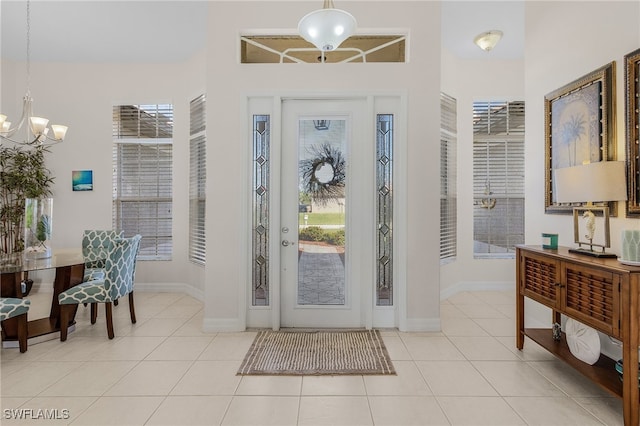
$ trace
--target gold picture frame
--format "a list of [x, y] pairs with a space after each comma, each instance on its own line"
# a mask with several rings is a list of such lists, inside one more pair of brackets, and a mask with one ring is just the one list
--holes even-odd
[[639, 105], [640, 88], [638, 82], [638, 78], [640, 78], [640, 48], [624, 56], [624, 69], [626, 89], [625, 110], [626, 108], [626, 155], [627, 177], [627, 192], [626, 215], [629, 217], [640, 217], [640, 166], [639, 162], [640, 148], [638, 145], [640, 120]]
[[[544, 100], [545, 112], [545, 213], [571, 214], [574, 207], [584, 205], [584, 203], [559, 204], [554, 201], [553, 174], [556, 168], [568, 167], [591, 162], [615, 160], [616, 151], [615, 138], [615, 60], [590, 73], [546, 95]], [[609, 208], [614, 212], [613, 203], [608, 203]]]

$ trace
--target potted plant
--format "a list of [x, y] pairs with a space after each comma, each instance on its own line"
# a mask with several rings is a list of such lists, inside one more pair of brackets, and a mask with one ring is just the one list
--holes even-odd
[[[24, 234], [25, 216], [25, 200], [49, 198], [52, 194], [51, 187], [54, 180], [50, 172], [45, 166], [45, 154], [49, 150], [43, 146], [30, 146], [25, 148], [18, 146], [12, 147], [0, 146], [0, 255], [23, 252], [25, 248]], [[43, 242], [51, 238], [51, 217], [49, 213], [49, 218], [42, 221], [38, 234], [38, 221], [35, 222], [36, 237], [47, 237]]]

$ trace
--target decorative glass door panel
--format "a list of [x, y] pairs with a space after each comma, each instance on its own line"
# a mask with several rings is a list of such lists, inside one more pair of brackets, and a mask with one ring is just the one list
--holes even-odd
[[345, 215], [347, 178], [346, 173], [347, 162], [346, 155], [347, 121], [343, 119], [334, 119], [317, 117], [313, 119], [300, 119], [298, 125], [299, 202], [298, 225], [298, 265], [297, 304], [302, 305], [345, 305]]
[[280, 156], [280, 249], [281, 327], [360, 327], [363, 323], [360, 313], [362, 301], [373, 297], [373, 280], [363, 276], [363, 271], [373, 271], [373, 210], [369, 207], [373, 201], [372, 179], [374, 142], [364, 144], [366, 100], [284, 100], [283, 105], [282, 146]]

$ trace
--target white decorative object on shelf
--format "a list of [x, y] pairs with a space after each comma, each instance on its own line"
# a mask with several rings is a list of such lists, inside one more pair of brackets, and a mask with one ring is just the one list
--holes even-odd
[[566, 340], [570, 350], [573, 355], [580, 360], [588, 364], [592, 365], [598, 361], [601, 351], [601, 345], [598, 333], [595, 329], [569, 318], [565, 325]]
[[638, 265], [640, 261], [640, 230], [622, 230], [622, 249], [621, 262], [632, 262], [631, 265]]

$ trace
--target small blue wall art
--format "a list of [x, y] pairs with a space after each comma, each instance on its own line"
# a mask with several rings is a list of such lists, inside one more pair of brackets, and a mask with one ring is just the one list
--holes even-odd
[[72, 171], [72, 185], [73, 191], [93, 191], [93, 174], [92, 170], [81, 170], [79, 171]]

